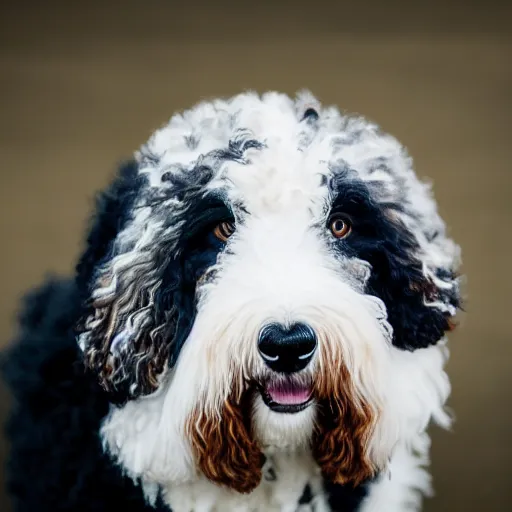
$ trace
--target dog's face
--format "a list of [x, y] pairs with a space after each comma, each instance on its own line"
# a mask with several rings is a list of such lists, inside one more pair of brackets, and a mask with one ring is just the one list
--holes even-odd
[[[295, 101], [273, 93], [260, 98], [252, 94], [201, 105], [181, 116], [177, 116], [140, 151], [137, 163], [124, 169], [101, 203], [88, 248], [77, 270], [86, 305], [79, 341], [87, 366], [98, 374], [101, 383], [119, 407], [148, 402], [155, 409], [154, 450], [172, 456], [181, 478], [192, 468], [214, 481], [246, 493], [259, 484], [263, 452], [269, 449], [293, 450], [308, 446], [326, 476], [337, 483], [360, 483], [384, 468], [406, 418], [397, 397], [396, 372], [415, 370], [410, 354], [436, 344], [447, 331], [458, 304], [458, 288], [454, 273], [457, 262], [457, 248], [448, 240], [428, 189], [418, 182], [399, 143], [362, 119], [345, 117], [333, 109], [322, 109], [315, 99], [304, 94]], [[144, 468], [157, 480], [173, 479], [163, 463]]]

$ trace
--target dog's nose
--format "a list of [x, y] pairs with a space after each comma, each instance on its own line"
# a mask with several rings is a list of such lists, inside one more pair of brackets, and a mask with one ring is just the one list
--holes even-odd
[[301, 323], [296, 323], [289, 327], [274, 323], [266, 326], [260, 331], [258, 343], [258, 348], [261, 356], [269, 368], [277, 372], [290, 373], [299, 371], [306, 367], [311, 360], [315, 352], [317, 345], [317, 340], [314, 330], [308, 325]]

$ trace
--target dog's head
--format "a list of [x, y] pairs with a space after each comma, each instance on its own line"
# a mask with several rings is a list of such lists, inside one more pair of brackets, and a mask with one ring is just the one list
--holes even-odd
[[[364, 119], [342, 115], [334, 108], [322, 108], [312, 96], [303, 93], [295, 100], [273, 93], [262, 96], [244, 94], [227, 101], [206, 102], [174, 118], [141, 149], [134, 163], [124, 167], [108, 191], [101, 196], [87, 251], [78, 266], [78, 283], [83, 293], [85, 313], [79, 327], [79, 343], [87, 363], [120, 411], [133, 407], [132, 434], [114, 435], [110, 446], [135, 473], [158, 480], [185, 479], [197, 469], [210, 479], [245, 493], [259, 484], [264, 450], [309, 447], [325, 475], [334, 482], [358, 484], [385, 467], [395, 442], [412, 417], [430, 416], [443, 397], [427, 412], [412, 413], [400, 393], [434, 361], [427, 351], [444, 337], [458, 306], [458, 248], [448, 239], [428, 187], [418, 181], [401, 144]], [[138, 455], [121, 453], [130, 435], [144, 445]], [[411, 357], [419, 351], [424, 359]]]

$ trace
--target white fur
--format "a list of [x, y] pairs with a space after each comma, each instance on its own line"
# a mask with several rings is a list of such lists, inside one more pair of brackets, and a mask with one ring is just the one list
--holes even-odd
[[[321, 490], [321, 475], [310, 455], [306, 452], [280, 452], [274, 455], [269, 455], [269, 459], [263, 471], [268, 474], [271, 469], [277, 480], [273, 481], [264, 476], [259, 487], [249, 495], [242, 495], [215, 485], [201, 477], [193, 483], [170, 487], [165, 490], [165, 498], [174, 512], [188, 512], [192, 509], [196, 512], [221, 512], [226, 511], [249, 512], [256, 510], [275, 512], [329, 512], [326, 499]], [[307, 482], [311, 485], [316, 496], [313, 502], [298, 509], [297, 504]]]
[[[251, 92], [227, 101], [215, 100], [173, 117], [167, 126], [156, 132], [144, 149], [160, 157], [158, 165], [141, 167], [155, 189], [163, 188], [162, 176], [173, 164], [190, 165], [204, 154], [227, 145], [241, 127], [266, 145], [265, 150], [247, 150], [245, 165], [231, 161], [221, 166], [208, 188], [226, 190], [231, 202], [242, 200], [249, 213], [210, 272], [213, 277], [198, 288], [198, 316], [174, 368], [162, 377], [162, 385], [155, 394], [129, 402], [122, 408], [112, 408], [101, 431], [105, 447], [134, 479], [141, 478], [149, 501], [153, 495], [155, 483], [163, 487], [166, 499], [176, 512], [227, 510], [293, 511], [306, 482], [321, 481], [308, 449], [316, 413], [315, 405], [294, 416], [275, 414], [257, 398], [252, 409], [254, 430], [266, 453], [271, 454], [283, 479], [276, 484], [264, 481], [251, 495], [243, 496], [211, 484], [197, 472], [185, 430], [186, 421], [197, 405], [210, 414], [218, 416], [235, 383], [263, 375], [266, 369], [256, 350], [257, 333], [268, 322], [306, 321], [317, 331], [321, 347], [307, 371], [311, 375], [329, 363], [324, 356], [339, 357], [347, 364], [355, 390], [355, 398], [380, 413], [366, 453], [377, 467], [388, 469], [373, 486], [362, 512], [385, 511], [395, 512], [419, 510], [421, 493], [429, 493], [429, 475], [420, 467], [428, 463], [428, 439], [424, 431], [432, 420], [447, 428], [450, 422], [443, 408], [450, 387], [443, 368], [447, 355], [444, 344], [408, 353], [392, 347], [384, 304], [363, 292], [369, 270], [367, 262], [332, 256], [326, 233], [320, 233], [330, 199], [321, 179], [335, 161], [356, 170], [358, 177], [379, 189], [379, 199], [407, 204], [404, 212], [397, 213], [416, 238], [425, 275], [432, 277], [439, 286], [454, 287], [458, 283], [439, 280], [432, 271], [439, 266], [451, 268], [458, 263], [458, 249], [447, 236], [428, 187], [417, 180], [405, 151], [395, 139], [380, 132], [376, 126], [362, 119], [343, 116], [335, 108], [322, 109], [317, 100], [305, 93], [295, 101], [273, 92], [261, 98]], [[162, 237], [171, 242], [182, 226], [166, 228], [143, 207], [118, 237], [118, 248], [126, 248], [102, 270], [113, 278], [95, 291], [96, 298], [116, 294], [118, 273], [129, 272], [134, 263], [151, 262], [151, 247]], [[299, 120], [307, 104], [319, 109], [318, 129], [309, 128]], [[137, 329], [151, 309], [147, 307], [132, 315], [124, 329]], [[384, 159], [394, 173], [370, 169], [377, 158]], [[184, 136], [198, 136], [197, 148], [191, 149], [184, 142]], [[320, 493], [316, 510], [329, 510]], [[168, 200], [169, 213], [184, 206]], [[148, 270], [148, 276], [158, 288], [158, 274]], [[442, 233], [433, 241], [428, 240], [431, 229]], [[354, 143], [335, 144], [344, 138], [356, 137]], [[88, 346], [87, 334], [80, 338], [81, 348]], [[120, 350], [125, 338], [121, 337], [113, 350]], [[448, 308], [446, 304], [436, 303], [431, 307]]]

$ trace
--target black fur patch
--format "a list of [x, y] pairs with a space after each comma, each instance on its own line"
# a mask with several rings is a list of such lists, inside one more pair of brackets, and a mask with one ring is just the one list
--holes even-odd
[[[450, 329], [449, 316], [438, 309], [426, 306], [424, 300], [432, 301], [439, 300], [459, 308], [459, 300], [457, 290], [449, 292], [439, 289], [423, 275], [421, 262], [414, 256], [420, 251], [416, 240], [403, 224], [392, 215], [401, 209], [399, 204], [384, 204], [373, 202], [371, 191], [363, 182], [353, 178], [347, 173], [341, 172], [331, 182], [331, 188], [335, 196], [331, 214], [344, 214], [352, 224], [352, 231], [349, 237], [338, 242], [338, 250], [344, 254], [368, 261], [372, 267], [371, 276], [367, 284], [367, 293], [381, 298], [386, 306], [389, 322], [393, 328], [393, 344], [399, 348], [410, 350], [426, 347], [439, 341], [446, 331]], [[449, 269], [438, 269], [439, 277], [452, 279], [453, 275]]]
[[[154, 279], [160, 282], [154, 296], [154, 303], [143, 328], [136, 333], [136, 337], [125, 342], [128, 349], [110, 354], [110, 348], [117, 334], [123, 336], [122, 327], [129, 312], [123, 312], [123, 316], [117, 317], [111, 313], [112, 309], [103, 309], [104, 321], [97, 324], [90, 333], [85, 361], [92, 370], [98, 373], [102, 386], [110, 393], [111, 402], [121, 405], [129, 399], [154, 392], [158, 377], [164, 370], [166, 365], [174, 363], [184, 342], [188, 336], [196, 314], [196, 282], [215, 261], [223, 245], [210, 234], [217, 223], [234, 217], [219, 197], [204, 197], [205, 188], [224, 161], [234, 161], [243, 165], [247, 163], [245, 152], [250, 149], [262, 149], [263, 144], [251, 138], [247, 131], [240, 130], [225, 149], [215, 150], [203, 155], [189, 169], [175, 165], [162, 175], [162, 181], [168, 185], [151, 190], [145, 176], [139, 178], [137, 163], [131, 163], [120, 170], [114, 182], [98, 198], [96, 211], [87, 240], [87, 247], [77, 266], [76, 282], [80, 291], [83, 305], [82, 314], [76, 328], [78, 334], [87, 332], [87, 319], [96, 313], [94, 301], [90, 300], [92, 290], [96, 285], [99, 269], [116, 255], [129, 251], [132, 247], [120, 247], [116, 236], [133, 216], [135, 208], [149, 206], [153, 217], [161, 220], [170, 227], [177, 225], [183, 226], [177, 240], [158, 239], [152, 252], [149, 271], [154, 271]], [[150, 290], [141, 284], [138, 288], [134, 308], [142, 308], [151, 301]], [[141, 156], [146, 165], [157, 165], [159, 157], [150, 153], [146, 148]], [[125, 282], [122, 275], [118, 277], [119, 296], [124, 292], [123, 287], [133, 286], [133, 276]], [[166, 202], [169, 198], [178, 201], [179, 205], [170, 212]]]
[[[155, 510], [145, 503], [140, 487], [135, 486], [109, 458], [103, 454], [98, 433], [102, 419], [108, 412], [109, 403], [106, 395], [98, 385], [94, 376], [87, 373], [81, 362], [73, 332], [73, 328], [81, 309], [79, 291], [73, 281], [50, 281], [28, 296], [20, 320], [20, 332], [15, 343], [1, 358], [2, 373], [13, 394], [13, 407], [7, 427], [7, 436], [10, 449], [7, 469], [7, 488], [15, 512], [109, 512], [116, 510], [131, 512], [149, 512]], [[156, 510], [169, 512], [160, 501]]]
[[308, 484], [307, 483], [300, 498], [298, 504], [301, 505], [305, 505], [310, 503], [313, 499], [313, 494], [311, 488], [312, 487]]
[[169, 264], [164, 275], [162, 284], [155, 297], [155, 314], [157, 318], [157, 323], [166, 323], [165, 315], [175, 306], [178, 316], [174, 326], [170, 326], [174, 332], [174, 338], [171, 348], [171, 366], [175, 362], [183, 345], [189, 334], [196, 315], [196, 284], [208, 268], [215, 264], [219, 252], [224, 248], [224, 244], [212, 234], [214, 227], [219, 223], [226, 220], [232, 220], [232, 213], [218, 197], [206, 196], [192, 203], [186, 214], [186, 227], [183, 232], [180, 241], [179, 257]]
[[342, 485], [334, 484], [324, 480], [324, 490], [327, 495], [329, 504], [332, 512], [357, 512], [359, 509], [361, 504], [368, 494], [370, 482], [361, 485], [357, 487], [353, 487], [349, 485]]

